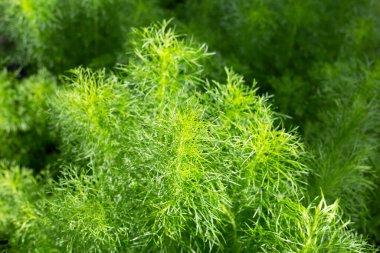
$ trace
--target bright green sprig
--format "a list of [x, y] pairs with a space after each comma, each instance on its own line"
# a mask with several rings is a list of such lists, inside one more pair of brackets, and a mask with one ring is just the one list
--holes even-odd
[[18, 236], [23, 237], [23, 230], [30, 225], [27, 221], [35, 219], [35, 212], [36, 208], [34, 205], [38, 200], [41, 195], [42, 190], [38, 184], [37, 180], [32, 174], [32, 170], [20, 167], [1, 160], [0, 165], [0, 238], [2, 241], [9, 240], [11, 244], [17, 244]]

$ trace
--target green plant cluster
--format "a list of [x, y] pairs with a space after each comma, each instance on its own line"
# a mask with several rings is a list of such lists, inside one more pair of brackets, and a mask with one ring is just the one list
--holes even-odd
[[[0, 0], [0, 166], [0, 252], [375, 252], [380, 242], [380, 165], [380, 61], [380, 2], [371, 0], [332, 1], [328, 0], [201, 0], [79, 0]], [[170, 22], [159, 20], [174, 17]]]
[[[380, 133], [380, 86], [379, 65], [375, 64], [371, 66], [358, 62], [338, 62], [333, 64], [325, 64], [318, 69], [319, 82], [321, 87], [317, 96], [319, 104], [316, 114], [317, 122], [310, 122], [306, 128], [305, 139], [315, 151], [315, 156], [310, 168], [315, 172], [310, 181], [311, 191], [317, 193], [321, 188], [325, 193], [325, 197], [331, 201], [339, 197], [341, 206], [345, 209], [345, 212], [360, 230], [373, 233], [378, 227], [376, 216], [372, 217], [369, 207], [376, 198], [376, 179], [380, 174], [378, 145]], [[329, 97], [329, 100], [323, 100], [323, 97]]]
[[12, 62], [21, 65], [35, 65], [45, 67], [54, 72], [58, 73], [82, 64], [97, 67], [109, 66], [115, 64], [116, 54], [121, 52], [128, 30], [132, 26], [147, 25], [153, 19], [160, 16], [155, 0], [142, 1], [136, 0], [62, 0], [0, 0], [0, 12], [2, 25], [0, 30], [13, 46], [9, 50], [15, 51], [12, 55]]
[[53, 148], [55, 140], [53, 131], [48, 124], [47, 113], [48, 107], [47, 100], [55, 91], [56, 85], [55, 78], [49, 74], [46, 70], [42, 70], [38, 73], [23, 80], [18, 80], [15, 74], [3, 69], [0, 74], [0, 159], [5, 159], [28, 167], [37, 168], [43, 167], [49, 158], [49, 152], [52, 156], [54, 152]]
[[379, 240], [379, 224], [376, 219], [379, 207], [374, 200], [378, 194], [377, 179], [380, 172], [379, 163], [379, 108], [380, 100], [378, 71], [380, 51], [380, 14], [379, 1], [366, 0], [326, 1], [303, 0], [267, 1], [258, 0], [250, 1], [242, 0], [232, 1], [214, 0], [204, 1], [188, 0], [178, 6], [178, 18], [187, 24], [188, 32], [196, 34], [201, 41], [205, 41], [224, 58], [226, 63], [233, 66], [247, 77], [254, 77], [259, 80], [261, 91], [275, 94], [272, 101], [281, 113], [292, 117], [284, 122], [286, 126], [298, 126], [314, 157], [312, 163], [308, 165], [312, 170], [309, 180], [311, 196], [319, 195], [321, 188], [330, 204], [338, 198], [347, 216], [355, 222], [355, 227]]
[[188, 0], [178, 6], [178, 17], [185, 22], [189, 34], [196, 34], [201, 40], [207, 42], [212, 49], [218, 51], [226, 60], [230, 64], [247, 77], [257, 79], [261, 84], [261, 88], [276, 95], [276, 103], [282, 112], [293, 116], [298, 126], [303, 126], [303, 122], [311, 117], [315, 105], [308, 100], [320, 86], [313, 71], [319, 64], [327, 62], [331, 63], [343, 58], [354, 57], [361, 58], [365, 57], [376, 58], [379, 54], [379, 23], [378, 2], [371, 0], [349, 0], [341, 1], [319, 0], [285, 0], [281, 1], [271, 0], [237, 0], [232, 2], [224, 0], [210, 0], [204, 1]]
[[[73, 71], [69, 87], [61, 88], [51, 103], [53, 116], [62, 134], [66, 159], [62, 168], [62, 176], [58, 182], [50, 184], [50, 190], [40, 193], [41, 199], [25, 210], [24, 204], [33, 201], [27, 192], [34, 186], [33, 176], [17, 167], [4, 173], [2, 188], [5, 196], [13, 201], [19, 217], [5, 217], [13, 222], [16, 232], [11, 243], [12, 249], [22, 251], [33, 249], [37, 252], [50, 250], [75, 252], [80, 251], [103, 252], [129, 251], [200, 252], [208, 251], [269, 252], [297, 251], [310, 252], [321, 251], [338, 252], [370, 250], [370, 246], [347, 227], [348, 223], [342, 222], [337, 203], [328, 206], [323, 197], [306, 206], [302, 204], [306, 187], [304, 181], [308, 171], [304, 165], [305, 151], [295, 133], [288, 133], [275, 124], [277, 116], [268, 106], [267, 98], [256, 95], [255, 87], [245, 87], [242, 77], [227, 69], [226, 83], [208, 83], [201, 79], [201, 60], [208, 55], [205, 46], [196, 47], [180, 39], [173, 31], [164, 24], [135, 31], [135, 49], [128, 65], [119, 67], [120, 74], [107, 74], [103, 71], [96, 72], [81, 68]], [[15, 184], [21, 189], [12, 189]], [[13, 190], [18, 194], [8, 194]]]

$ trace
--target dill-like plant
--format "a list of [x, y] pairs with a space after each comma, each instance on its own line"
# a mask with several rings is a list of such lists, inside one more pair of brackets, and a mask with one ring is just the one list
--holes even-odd
[[[209, 54], [205, 45], [198, 46], [181, 38], [165, 23], [134, 30], [133, 40], [134, 52], [128, 64], [120, 66], [114, 74], [81, 68], [72, 71], [68, 86], [61, 88], [51, 103], [53, 120], [61, 131], [63, 157], [61, 178], [40, 193], [41, 198], [33, 204], [28, 213], [19, 218], [22, 222], [14, 222], [17, 232], [11, 235], [11, 250], [31, 252], [65, 251], [70, 252], [317, 252], [370, 252], [374, 249], [348, 228], [348, 222], [343, 221], [337, 202], [329, 206], [322, 197], [304, 205], [308, 169], [304, 166], [307, 154], [295, 131], [287, 132], [278, 125], [279, 118], [268, 105], [268, 97], [256, 95], [256, 83], [249, 87], [244, 84], [243, 78], [230, 69], [226, 69], [227, 78], [225, 82], [210, 82], [202, 79], [202, 62]], [[12, 175], [20, 172], [8, 170], [1, 176], [0, 182]]]
[[[287, 0], [283, 1], [241, 0], [234, 1], [214, 0], [197, 1], [188, 0], [178, 5], [178, 18], [182, 20], [197, 39], [207, 42], [213, 50], [217, 50], [224, 59], [246, 76], [255, 76], [261, 83], [261, 91], [273, 93], [275, 109], [290, 116], [284, 125], [287, 129], [289, 125], [298, 126], [307, 144], [314, 149], [314, 157], [309, 165], [312, 170], [309, 189], [311, 196], [318, 196], [322, 187], [328, 205], [339, 199], [345, 215], [355, 222], [351, 226], [357, 228], [361, 232], [379, 238], [379, 223], [375, 222], [379, 208], [376, 204], [369, 204], [378, 194], [375, 186], [379, 185], [374, 176], [379, 174], [378, 158], [379, 128], [379, 98], [377, 77], [379, 51], [380, 29], [379, 2], [370, 0], [351, 0], [343, 1]], [[375, 223], [378, 229], [372, 228]]]

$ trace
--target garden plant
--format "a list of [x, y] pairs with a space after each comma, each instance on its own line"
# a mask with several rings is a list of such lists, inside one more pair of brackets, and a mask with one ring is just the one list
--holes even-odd
[[164, 1], [114, 0], [0, 0], [0, 233], [0, 252], [306, 252], [376, 252], [380, 241], [380, 165], [379, 141], [380, 137], [380, 4], [376, 1], [283, 0], [279, 1], [169, 0]]

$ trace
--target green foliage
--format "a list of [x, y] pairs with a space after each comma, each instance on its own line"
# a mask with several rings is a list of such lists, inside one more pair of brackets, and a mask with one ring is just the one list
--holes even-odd
[[302, 126], [304, 122], [310, 115], [314, 109], [309, 100], [318, 85], [310, 72], [316, 64], [327, 61], [332, 62], [347, 55], [351, 57], [368, 57], [375, 58], [378, 52], [379, 31], [377, 27], [380, 20], [376, 12], [375, 1], [369, 0], [350, 0], [344, 1], [316, 0], [287, 0], [283, 1], [243, 0], [232, 1], [216, 0], [187, 0], [177, 8], [178, 18], [182, 20], [190, 33], [194, 34], [199, 40], [207, 42], [212, 50], [218, 50], [228, 63], [249, 78], [255, 77], [261, 82], [261, 89], [275, 94], [275, 101], [282, 112], [295, 118], [294, 124]]
[[369, 201], [374, 198], [371, 192], [375, 187], [373, 177], [379, 175], [380, 168], [377, 163], [379, 154], [378, 146], [380, 123], [380, 98], [379, 65], [366, 65], [355, 62], [340, 62], [333, 64], [326, 64], [318, 69], [315, 75], [320, 77], [321, 88], [316, 96], [318, 101], [320, 101], [319, 108], [315, 115], [317, 119], [306, 126], [305, 138], [315, 150], [315, 158], [311, 167], [315, 174], [310, 181], [310, 192], [317, 195], [321, 188], [330, 202], [338, 198], [346, 214], [355, 222], [355, 226], [364, 230], [371, 229], [372, 224], [368, 208]]
[[48, 97], [54, 93], [56, 85], [55, 80], [47, 71], [42, 70], [37, 74], [21, 81], [16, 79], [15, 75], [4, 70], [0, 74], [0, 140], [1, 144], [0, 149], [0, 159], [4, 159], [36, 168], [40, 168], [45, 163], [47, 149], [53, 145], [53, 135], [48, 127], [47, 102]]
[[208, 55], [205, 46], [196, 46], [185, 41], [164, 24], [134, 31], [134, 53], [128, 65], [121, 66], [117, 74], [80, 68], [73, 71], [69, 87], [62, 88], [52, 102], [52, 115], [61, 132], [65, 161], [59, 181], [52, 185], [51, 196], [43, 196], [34, 206], [33, 217], [21, 217], [28, 226], [19, 226], [11, 245], [13, 251], [42, 252], [105, 252], [157, 252], [370, 252], [374, 249], [347, 227], [349, 223], [343, 222], [337, 203], [328, 206], [322, 197], [318, 205], [314, 200], [306, 208], [302, 203], [305, 196], [307, 170], [304, 164], [307, 155], [295, 132], [288, 133], [277, 125], [279, 118], [268, 106], [268, 97], [256, 95], [255, 85], [247, 88], [242, 77], [227, 69], [227, 79], [225, 83], [203, 81], [201, 61]]
[[378, 164], [379, 151], [377, 146], [380, 139], [378, 134], [379, 98], [376, 67], [369, 66], [379, 57], [380, 21], [378, 1], [364, 0], [333, 1], [325, 0], [248, 1], [244, 0], [233, 1], [213, 0], [200, 1], [188, 0], [178, 5], [178, 18], [185, 22], [184, 26], [200, 40], [207, 42], [213, 50], [217, 50], [226, 61], [248, 77], [254, 76], [260, 80], [262, 93], [268, 91], [275, 94], [273, 101], [280, 112], [290, 116], [284, 126], [295, 125], [299, 126], [307, 143], [314, 151], [315, 157], [308, 167], [312, 170], [309, 189], [311, 198], [318, 195], [322, 187], [327, 203], [331, 204], [339, 198], [346, 215], [355, 222], [353, 226], [368, 234], [376, 218], [368, 216], [370, 212], [375, 213], [380, 209], [374, 204], [369, 204], [376, 187], [374, 175], [378, 175], [380, 170]]
[[160, 14], [155, 0], [146, 1], [132, 0], [87, 0], [83, 1], [71, 0], [53, 0], [49, 1], [39, 0], [0, 0], [0, 7], [1, 21], [3, 25], [0, 29], [15, 45], [16, 52], [11, 59], [20, 65], [31, 64], [36, 64], [41, 67], [45, 67], [55, 72], [60, 72], [81, 64], [97, 66], [104, 66], [114, 64], [115, 59], [125, 40], [127, 32], [130, 26], [141, 25]]
[[[373, 252], [374, 249], [354, 234], [348, 229], [349, 223], [342, 220], [340, 211], [337, 202], [331, 205], [327, 205], [323, 197], [318, 204], [305, 207], [301, 205], [292, 203], [287, 203], [280, 214], [273, 220], [267, 221], [269, 226], [269, 231], [261, 231], [257, 241], [245, 246], [245, 252], [251, 252], [257, 242], [263, 243], [266, 247], [259, 248], [254, 252], [343, 252]], [[257, 231], [251, 230], [252, 235], [257, 236]], [[261, 237], [267, 237], [263, 240]]]
[[[238, 0], [234, 1], [214, 0], [79, 0], [0, 0], [0, 65], [6, 66], [0, 74], [0, 243], [0, 251], [21, 252], [157, 252], [365, 252], [374, 251], [357, 232], [380, 243], [380, 195], [376, 193], [380, 184], [380, 125], [379, 64], [377, 59], [380, 54], [380, 2], [371, 0], [332, 1], [328, 0]], [[145, 24], [165, 15], [177, 17], [176, 26], [194, 37], [179, 36], [168, 22], [130, 31], [130, 27]], [[56, 79], [45, 68], [55, 74], [73, 68], [61, 82], [67, 85], [56, 90]], [[260, 83], [245, 84], [243, 78], [224, 65], [231, 65], [247, 79], [257, 78]], [[205, 41], [216, 53], [211, 58], [206, 46], [193, 41]], [[98, 68], [113, 66], [116, 61], [121, 62], [116, 70]], [[302, 136], [292, 129], [298, 125]], [[57, 133], [60, 149], [56, 150]]]
[[[40, 187], [37, 183], [36, 179], [32, 176], [32, 171], [27, 169], [18, 167], [1, 160], [0, 165], [0, 241], [8, 240], [11, 235], [13, 235], [12, 239], [16, 238], [16, 235], [19, 235], [19, 229], [29, 225], [23, 221], [29, 219], [33, 219], [34, 215], [34, 202], [36, 202], [40, 196]], [[0, 249], [2, 249], [2, 245], [0, 245]]]

